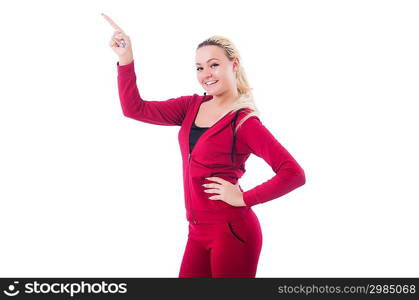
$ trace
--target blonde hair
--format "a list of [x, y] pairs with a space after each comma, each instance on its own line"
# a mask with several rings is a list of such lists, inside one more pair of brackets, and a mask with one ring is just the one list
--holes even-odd
[[237, 130], [244, 121], [252, 116], [260, 117], [260, 113], [258, 109], [255, 104], [253, 96], [252, 89], [249, 85], [245, 71], [243, 66], [241, 63], [241, 57], [238, 50], [231, 40], [223, 36], [218, 35], [214, 35], [200, 43], [197, 48], [197, 50], [203, 46], [212, 45], [218, 46], [224, 49], [227, 57], [232, 62], [234, 58], [238, 58], [240, 62], [239, 68], [236, 74], [237, 89], [239, 96], [238, 100], [234, 102], [231, 106], [231, 110], [236, 111], [242, 108], [248, 108], [252, 111], [241, 119], [239, 123], [236, 128]]

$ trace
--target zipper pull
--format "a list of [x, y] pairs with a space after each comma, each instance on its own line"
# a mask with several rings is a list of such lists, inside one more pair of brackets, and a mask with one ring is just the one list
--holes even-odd
[[189, 152], [188, 157], [188, 162], [190, 159], [191, 154]]

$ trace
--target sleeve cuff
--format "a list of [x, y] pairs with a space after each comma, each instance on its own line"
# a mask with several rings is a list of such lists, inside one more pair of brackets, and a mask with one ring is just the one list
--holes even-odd
[[119, 75], [122, 75], [135, 74], [134, 61], [133, 59], [129, 64], [124, 65], [120, 66], [119, 64], [119, 60], [117, 63], [117, 71]]
[[246, 206], [250, 207], [255, 205], [261, 202], [257, 196], [257, 192], [256, 194], [253, 190], [254, 189], [247, 191], [243, 193], [243, 201], [245, 202]]

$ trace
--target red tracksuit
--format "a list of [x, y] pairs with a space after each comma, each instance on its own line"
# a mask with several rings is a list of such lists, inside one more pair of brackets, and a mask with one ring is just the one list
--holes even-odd
[[[146, 101], [142, 99], [137, 88], [134, 61], [121, 67], [117, 62], [118, 87], [122, 110], [125, 116], [146, 123], [169, 126], [180, 126], [178, 137], [183, 163], [183, 177], [186, 217], [189, 222], [189, 234], [180, 270], [179, 277], [255, 277], [257, 265], [262, 244], [262, 235], [259, 222], [251, 206], [272, 200], [290, 192], [305, 183], [305, 172], [291, 155], [275, 138], [256, 116], [249, 117], [235, 132], [233, 129], [250, 109], [246, 108], [225, 115], [200, 136], [192, 150], [190, 148], [190, 132], [201, 103], [212, 100], [212, 95], [201, 96], [196, 94], [169, 99], [165, 101]], [[263, 158], [277, 175], [247, 191], [241, 189], [246, 206], [236, 207], [221, 200], [211, 200], [207, 197], [219, 194], [205, 193], [202, 184], [212, 182], [206, 177], [219, 177], [235, 185], [245, 172], [245, 162], [251, 153]]]

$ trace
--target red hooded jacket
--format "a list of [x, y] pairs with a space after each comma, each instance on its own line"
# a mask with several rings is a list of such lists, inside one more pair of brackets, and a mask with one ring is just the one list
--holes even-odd
[[[233, 128], [251, 109], [245, 108], [226, 114], [202, 134], [191, 151], [189, 141], [191, 127], [194, 122], [201, 103], [212, 99], [211, 95], [200, 96], [196, 94], [169, 99], [165, 101], [146, 101], [142, 99], [137, 88], [134, 61], [121, 67], [117, 61], [118, 83], [119, 95], [123, 113], [127, 117], [146, 123], [169, 126], [180, 126], [178, 137], [183, 163], [184, 200], [187, 220], [196, 224], [212, 224], [231, 221], [241, 218], [254, 205], [272, 200], [290, 192], [305, 183], [305, 173], [298, 163], [261, 122], [257, 116], [251, 116], [234, 132]], [[241, 189], [246, 206], [239, 207], [233, 206], [221, 200], [212, 200], [207, 198], [217, 194], [204, 192], [206, 188], [201, 184], [214, 182], [205, 178], [214, 176], [222, 178], [235, 185], [245, 172], [245, 162], [252, 153], [262, 158], [271, 166], [276, 175], [270, 179], [245, 192]]]

